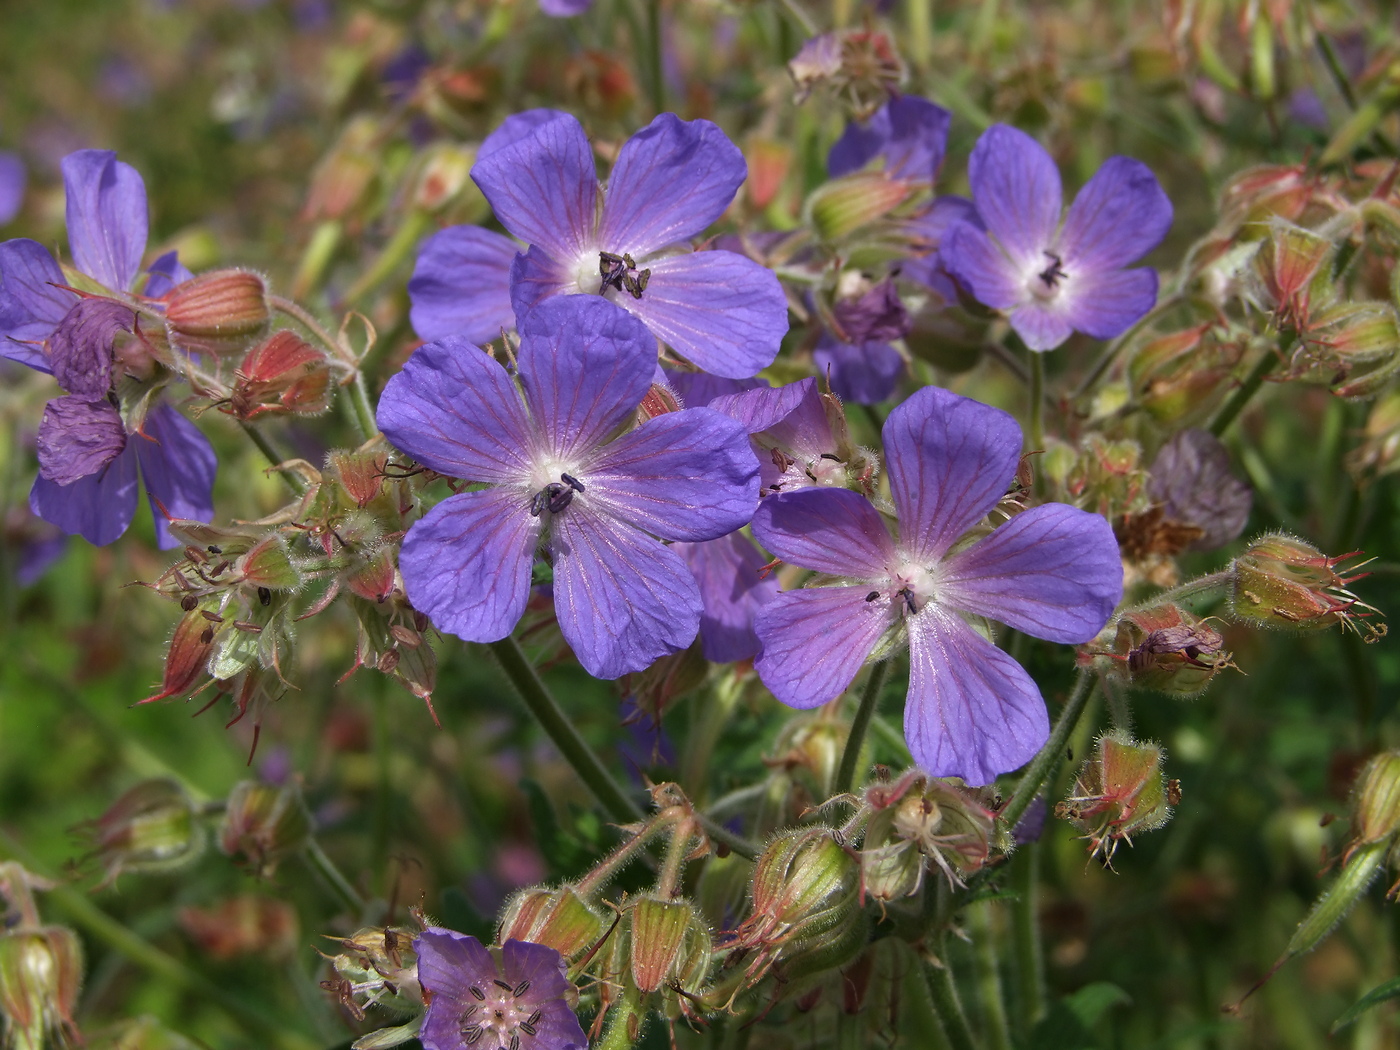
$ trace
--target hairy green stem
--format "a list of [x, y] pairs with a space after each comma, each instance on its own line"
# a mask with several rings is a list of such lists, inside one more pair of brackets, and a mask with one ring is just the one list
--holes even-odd
[[707, 796], [712, 755], [725, 726], [743, 693], [744, 683], [736, 673], [726, 672], [715, 678], [705, 703], [692, 705], [692, 726], [687, 738], [680, 782], [693, 804], [703, 804]]
[[641, 1029], [645, 1016], [638, 1001], [638, 994], [635, 989], [627, 987], [620, 998], [610, 1007], [608, 1027], [602, 1039], [597, 1045], [597, 1050], [630, 1050], [641, 1034]]
[[324, 851], [318, 842], [313, 838], [308, 843], [304, 856], [308, 865], [328, 883], [342, 903], [351, 913], [357, 921], [363, 918], [368, 908], [364, 898]]
[[1032, 801], [1050, 778], [1059, 761], [1067, 741], [1098, 681], [1097, 676], [1088, 671], [1080, 671], [1070, 696], [1046, 743], [1033, 759], [999, 818], [1008, 829], [1014, 828]]
[[871, 718], [877, 707], [888, 672], [888, 660], [875, 664], [872, 668], [850, 729], [831, 793], [837, 795], [848, 793], [852, 787], [860, 754]]
[[268, 461], [269, 466], [273, 468], [296, 496], [302, 496], [307, 492], [307, 486], [303, 479], [292, 469], [281, 466], [286, 460], [272, 444], [255, 426], [247, 422], [240, 422], [240, 427]]
[[1041, 941], [1037, 897], [1041, 846], [1039, 841], [1031, 841], [1016, 851], [1011, 863], [1011, 885], [1016, 894], [1011, 906], [1011, 917], [1013, 948], [1016, 964], [1017, 1015], [1023, 1039], [1044, 1012], [1046, 995], [1044, 962]]
[[940, 964], [928, 963], [923, 967], [931, 998], [952, 1050], [977, 1050], [977, 1045], [957, 995], [951, 971], [947, 966], [942, 940], [939, 941]]
[[1220, 571], [1202, 576], [1157, 594], [1136, 605], [1124, 609], [1119, 615], [1155, 607], [1170, 602], [1180, 604], [1187, 604], [1197, 599], [1213, 595], [1228, 586], [1233, 577], [1232, 571], [1228, 568]]
[[1220, 437], [1259, 390], [1268, 374], [1276, 368], [1291, 342], [1291, 339], [1276, 351], [1272, 348], [1266, 348], [1239, 388], [1236, 389], [1210, 422], [1207, 428], [1211, 434]]
[[379, 433], [375, 411], [370, 402], [367, 384], [362, 371], [357, 369], [351, 382], [348, 387], [351, 405], [359, 431], [363, 440], [368, 440]]
[[643, 819], [642, 810], [621, 788], [564, 713], [512, 635], [488, 645], [528, 709], [584, 783], [613, 818], [623, 824]]
[[932, 53], [932, 29], [933, 21], [932, 0], [906, 0], [906, 9], [909, 33], [908, 53], [915, 67], [926, 71], [931, 63]]
[[979, 998], [986, 1027], [985, 1033], [987, 1045], [993, 1050], [1011, 1050], [1012, 1045], [1001, 980], [992, 910], [995, 902], [984, 900], [968, 907], [969, 932], [973, 940], [974, 964]]

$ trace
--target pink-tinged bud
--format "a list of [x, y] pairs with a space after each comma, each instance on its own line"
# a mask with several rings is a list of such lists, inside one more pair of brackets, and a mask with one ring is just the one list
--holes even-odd
[[1155, 608], [1126, 613], [1119, 620], [1111, 656], [1117, 663], [1117, 669], [1132, 686], [1187, 698], [1200, 694], [1219, 672], [1234, 665], [1224, 646], [1223, 636], [1203, 620], [1169, 603]]
[[668, 387], [660, 384], [652, 384], [643, 398], [637, 410], [639, 425], [661, 415], [680, 411], [682, 406], [674, 391]]
[[397, 1013], [416, 1013], [423, 1005], [422, 989], [417, 974], [417, 956], [413, 949], [415, 932], [406, 928], [386, 926], [362, 929], [352, 936], [340, 941], [341, 952], [328, 958], [337, 975], [336, 979], [322, 982], [322, 986], [359, 1021], [365, 1017], [365, 1006], [376, 1005]]
[[570, 59], [564, 67], [564, 80], [569, 93], [586, 112], [601, 114], [616, 120], [624, 118], [635, 102], [637, 94], [636, 83], [628, 66], [621, 56], [590, 48]]
[[249, 351], [237, 371], [234, 387], [223, 410], [245, 421], [266, 414], [316, 415], [326, 411], [330, 402], [330, 369], [325, 355], [289, 330], [281, 330]]
[[331, 452], [327, 458], [328, 471], [334, 474], [357, 507], [363, 509], [379, 495], [383, 488], [388, 458], [388, 453]]
[[497, 939], [501, 944], [511, 939], [526, 940], [553, 948], [572, 963], [596, 943], [604, 931], [603, 918], [568, 885], [557, 889], [537, 887], [519, 891], [507, 905]]
[[1370, 759], [1357, 778], [1352, 798], [1352, 819], [1355, 838], [1350, 848], [1395, 838], [1400, 829], [1400, 751], [1392, 750], [1377, 755]]
[[224, 854], [237, 858], [261, 877], [271, 877], [281, 860], [301, 850], [312, 838], [312, 819], [297, 785], [282, 787], [255, 781], [242, 781], [235, 786], [228, 798], [224, 817], [220, 830], [220, 845]]
[[203, 853], [206, 837], [197, 817], [195, 804], [177, 782], [167, 779], [146, 780], [127, 791], [99, 817], [82, 827], [93, 840], [93, 852], [105, 869], [104, 885], [111, 883], [124, 871], [157, 872], [174, 870]]
[[176, 627], [168, 648], [161, 691], [137, 703], [147, 703], [185, 694], [190, 691], [205, 673], [208, 660], [213, 651], [214, 625], [199, 609], [193, 609], [184, 614]]
[[306, 202], [301, 215], [303, 221], [322, 219], [344, 219], [366, 199], [380, 167], [376, 144], [382, 132], [379, 121], [367, 115], [361, 115], [348, 123], [334, 146], [318, 165], [313, 175]]
[[394, 590], [396, 574], [392, 548], [386, 546], [345, 577], [346, 584], [352, 592], [365, 600], [381, 604], [388, 600]]
[[286, 959], [295, 949], [299, 940], [296, 910], [287, 902], [257, 895], [243, 894], [225, 900], [210, 908], [182, 907], [176, 915], [180, 926], [204, 953], [217, 960], [228, 960], [241, 957], [258, 956], [271, 960]]
[[[1323, 183], [1321, 179], [1309, 173], [1306, 165], [1292, 166], [1265, 166], [1249, 169], [1232, 179], [1221, 195], [1222, 227], [1234, 228], [1253, 223], [1264, 223], [1276, 217], [1297, 222]], [[1267, 231], [1261, 228], [1254, 236], [1261, 236]]]
[[1269, 238], [1260, 248], [1254, 259], [1254, 271], [1261, 283], [1265, 300], [1272, 306], [1282, 325], [1304, 327], [1308, 324], [1312, 301], [1322, 289], [1313, 289], [1314, 280], [1325, 280], [1325, 275], [1318, 277], [1333, 249], [1332, 241], [1302, 227], [1280, 224], [1275, 226]]
[[286, 541], [281, 535], [273, 533], [257, 543], [234, 563], [234, 572], [252, 586], [269, 590], [293, 590], [302, 584], [302, 574], [293, 563]]
[[431, 149], [423, 164], [422, 170], [414, 191], [414, 204], [423, 211], [437, 212], [456, 199], [465, 185], [474, 160], [474, 155], [450, 143], [439, 143]]
[[1128, 367], [1129, 383], [1139, 402], [1158, 420], [1165, 423], [1177, 423], [1202, 413], [1211, 405], [1211, 394], [1220, 387], [1238, 353], [1232, 345], [1221, 344], [1213, 335], [1214, 324], [1208, 323], [1162, 336], [1143, 345], [1134, 356]]
[[887, 215], [910, 197], [916, 188], [911, 183], [890, 177], [882, 172], [859, 172], [829, 181], [811, 193], [804, 205], [805, 216], [823, 241], [830, 243], [841, 241], [866, 226]]
[[1056, 815], [1079, 826], [1090, 843], [1090, 856], [1100, 856], [1109, 865], [1120, 841], [1132, 844], [1132, 835], [1160, 828], [1170, 819], [1172, 807], [1180, 801], [1180, 790], [1177, 781], [1168, 781], [1162, 771], [1163, 750], [1154, 743], [1137, 743], [1123, 730], [1113, 730], [1098, 739], [1093, 756], [1082, 766], [1069, 797], [1056, 805]]
[[1293, 356], [1289, 378], [1305, 378], [1327, 383], [1338, 396], [1362, 398], [1373, 396], [1389, 383], [1400, 368], [1400, 330], [1394, 309], [1389, 304], [1376, 302], [1343, 302], [1315, 315], [1301, 345]]
[[175, 287], [166, 298], [166, 321], [173, 338], [178, 344], [187, 348], [215, 352], [238, 348], [260, 335], [269, 324], [271, 316], [265, 283], [260, 275], [246, 270], [226, 269], [202, 274]]
[[1386, 625], [1365, 622], [1376, 611], [1347, 590], [1348, 585], [1367, 574], [1341, 575], [1335, 570], [1343, 563], [1360, 555], [1358, 551], [1330, 558], [1308, 543], [1283, 534], [1272, 534], [1262, 537], [1234, 562], [1231, 571], [1233, 616], [1256, 625], [1304, 630], [1324, 629], [1338, 624], [1362, 632], [1372, 641], [1384, 635]]
[[745, 154], [748, 165], [748, 178], [745, 184], [745, 190], [753, 207], [759, 210], [766, 209], [778, 196], [792, 166], [793, 156], [791, 147], [784, 143], [763, 138], [750, 138]]
[[64, 927], [50, 925], [35, 927], [22, 926], [0, 935], [0, 1015], [5, 1021], [6, 1045], [19, 1050], [43, 1050], [47, 1046], [83, 1042], [73, 1018], [81, 986], [82, 974], [81, 945], [75, 933]]
[[638, 897], [626, 914], [630, 947], [630, 975], [637, 990], [645, 995], [666, 987], [676, 987], [693, 994], [703, 987], [710, 971], [713, 954], [712, 938], [709, 929], [692, 904], [684, 900], [660, 900], [650, 897]]

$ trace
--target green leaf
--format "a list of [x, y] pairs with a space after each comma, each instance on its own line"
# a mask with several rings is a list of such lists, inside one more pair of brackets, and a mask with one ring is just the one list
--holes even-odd
[[1032, 1029], [1027, 1050], [1093, 1050], [1097, 1045], [1091, 1029], [1111, 1006], [1132, 1001], [1126, 992], [1112, 983], [1097, 982], [1084, 987], [1055, 1003], [1048, 1014]]
[[1400, 997], [1400, 978], [1395, 978], [1372, 989], [1340, 1016], [1331, 1027], [1330, 1032], [1334, 1034], [1357, 1020], [1361, 1015], [1380, 1004], [1394, 998]]

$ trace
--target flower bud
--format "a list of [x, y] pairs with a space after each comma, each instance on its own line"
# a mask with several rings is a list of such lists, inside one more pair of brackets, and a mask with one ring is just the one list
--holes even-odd
[[926, 861], [922, 853], [912, 841], [897, 840], [881, 846], [864, 848], [860, 852], [862, 902], [867, 898], [883, 902], [917, 895], [922, 884]]
[[1159, 828], [1169, 820], [1172, 806], [1180, 800], [1180, 790], [1176, 781], [1168, 781], [1162, 771], [1163, 750], [1154, 743], [1137, 743], [1123, 730], [1113, 730], [1100, 737], [1091, 758], [1081, 768], [1070, 796], [1056, 806], [1056, 815], [1079, 826], [1089, 841], [1091, 855], [1100, 855], [1108, 865], [1120, 841], [1131, 843], [1131, 835]]
[[[1360, 630], [1356, 620], [1375, 612], [1345, 588], [1365, 574], [1342, 577], [1334, 569], [1359, 551], [1330, 558], [1306, 542], [1281, 534], [1268, 534], [1257, 541], [1236, 560], [1231, 569], [1232, 613], [1239, 619], [1262, 626], [1284, 627], [1302, 630], [1323, 629], [1338, 624]], [[1372, 640], [1384, 634], [1384, 625], [1365, 625]]]
[[1348, 454], [1347, 465], [1352, 474], [1382, 476], [1400, 469], [1400, 389], [1393, 389], [1374, 403], [1368, 415], [1361, 444]]
[[1296, 324], [1307, 319], [1312, 295], [1310, 287], [1334, 248], [1330, 240], [1302, 227], [1279, 223], [1254, 258], [1254, 271], [1261, 283], [1265, 299], [1282, 318], [1284, 324]]
[[254, 781], [242, 781], [235, 786], [228, 798], [224, 819], [220, 831], [221, 851], [232, 857], [241, 857], [243, 862], [262, 878], [271, 876], [282, 859], [299, 851], [311, 840], [312, 819], [297, 785], [282, 787]]
[[74, 932], [64, 927], [48, 925], [35, 928], [22, 926], [0, 935], [0, 1014], [6, 1022], [7, 1045], [19, 1050], [43, 1050], [52, 1038], [60, 1042], [82, 1042], [72, 1015], [77, 1004], [82, 978], [82, 959], [80, 942]]
[[417, 956], [413, 948], [415, 932], [403, 928], [385, 926], [361, 929], [351, 937], [340, 940], [341, 952], [328, 958], [337, 975], [337, 980], [321, 982], [354, 1017], [363, 1019], [366, 1005], [375, 1004], [397, 1012], [415, 1012], [423, 1006], [422, 992], [417, 973]]
[[328, 471], [334, 474], [357, 507], [363, 509], [379, 495], [383, 488], [388, 457], [386, 453], [331, 452], [327, 458]]
[[179, 784], [171, 779], [156, 779], [142, 782], [127, 791], [100, 816], [83, 828], [94, 840], [93, 853], [105, 868], [104, 885], [111, 883], [124, 871], [155, 872], [172, 870], [197, 857], [204, 849], [205, 835], [197, 819], [195, 804]]
[[189, 349], [216, 352], [238, 348], [262, 333], [268, 325], [271, 317], [264, 279], [256, 273], [235, 269], [224, 269], [202, 274], [174, 287], [166, 298], [166, 321], [173, 338], [180, 345]]
[[1129, 683], [1137, 687], [1182, 697], [1197, 696], [1221, 670], [1234, 666], [1229, 653], [1223, 650], [1223, 636], [1204, 621], [1170, 603], [1152, 608], [1124, 614], [1119, 621], [1112, 653], [1121, 663]]
[[644, 994], [674, 986], [693, 994], [703, 988], [709, 973], [713, 952], [711, 933], [692, 903], [684, 900], [661, 900], [646, 896], [635, 899], [626, 916], [630, 938], [630, 976], [637, 989]]
[[605, 928], [602, 917], [579, 896], [572, 887], [566, 885], [557, 889], [541, 887], [528, 888], [518, 892], [507, 905], [497, 938], [499, 944], [514, 939], [542, 944], [554, 949], [572, 963], [596, 943]]
[[419, 208], [429, 212], [437, 212], [453, 201], [467, 183], [468, 175], [475, 157], [460, 147], [449, 143], [438, 143], [430, 149], [414, 191], [414, 204]]
[[245, 421], [266, 414], [318, 415], [330, 406], [330, 371], [325, 355], [288, 330], [280, 330], [248, 352], [239, 368], [233, 390], [223, 410]]
[[1395, 837], [1400, 828], [1400, 751], [1393, 750], [1376, 755], [1369, 760], [1358, 776], [1353, 794], [1353, 827], [1356, 837], [1353, 845], [1367, 844]]
[[825, 242], [838, 242], [889, 213], [909, 198], [914, 188], [911, 183], [889, 177], [882, 172], [858, 172], [828, 182], [811, 193], [805, 203], [805, 213], [809, 222]]
[[285, 539], [274, 532], [257, 543], [234, 563], [234, 570], [245, 582], [255, 587], [271, 590], [293, 590], [302, 583], [302, 575], [293, 563]]
[[639, 425], [661, 415], [680, 411], [682, 406], [674, 391], [667, 386], [654, 383], [649, 388], [639, 405], [637, 412]]
[[184, 614], [176, 627], [168, 648], [161, 691], [137, 703], [148, 703], [187, 693], [205, 672], [207, 662], [213, 650], [213, 626], [198, 609], [191, 609]]

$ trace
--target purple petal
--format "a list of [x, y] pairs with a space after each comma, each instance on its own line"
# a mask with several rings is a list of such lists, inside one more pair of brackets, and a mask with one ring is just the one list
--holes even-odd
[[560, 295], [572, 295], [581, 293], [576, 275], [567, 272], [561, 263], [537, 247], [532, 246], [525, 252], [516, 255], [509, 271], [509, 293], [513, 318], [525, 317], [547, 298]]
[[655, 369], [656, 341], [641, 322], [599, 296], [569, 295], [548, 298], [519, 320], [520, 342], [517, 362], [534, 426], [545, 433], [550, 452], [567, 461], [589, 453], [632, 414], [649, 389]]
[[[1157, 297], [1158, 276], [1155, 270], [1148, 268], [1071, 275], [1062, 285], [1062, 302], [1056, 303], [1065, 322], [1077, 330], [1099, 339], [1110, 339], [1122, 334], [1155, 306]], [[1018, 311], [1011, 315], [1011, 324], [1019, 330]]]
[[587, 1050], [588, 1041], [576, 1016], [563, 998], [554, 998], [538, 1007], [542, 1016], [534, 1025], [537, 1034], [527, 1046], [522, 1040], [522, 1050]]
[[700, 625], [700, 634], [704, 658], [718, 664], [753, 658], [761, 649], [752, 624], [756, 611], [778, 595], [778, 583], [773, 576], [759, 576], [766, 560], [754, 544], [739, 531], [717, 539], [693, 544], [683, 543], [671, 547], [686, 561], [699, 586], [703, 607]]
[[703, 370], [728, 378], [749, 378], [773, 362], [788, 327], [787, 300], [775, 275], [763, 266], [733, 252], [705, 251], [649, 261], [651, 280], [640, 300], [624, 294], [617, 303], [642, 319], [660, 339]]
[[839, 300], [834, 304], [832, 313], [836, 328], [847, 343], [862, 344], [873, 342], [885, 342], [904, 337], [912, 328], [912, 322], [892, 279], [886, 277], [862, 294]]
[[707, 120], [682, 121], [671, 113], [662, 113], [624, 144], [609, 178], [598, 238], [599, 245], [612, 253], [647, 254], [699, 234], [723, 214], [748, 173], [743, 155], [718, 126]]
[[468, 480], [514, 482], [531, 474], [529, 454], [532, 432], [521, 397], [504, 368], [472, 342], [462, 337], [449, 337], [417, 348], [401, 372], [391, 378], [380, 398], [377, 411], [378, 426], [394, 445], [437, 472]]
[[[449, 1009], [454, 1001], [470, 997], [469, 989], [473, 984], [487, 984], [499, 975], [497, 964], [485, 947], [474, 937], [441, 927], [431, 927], [414, 938], [413, 946], [418, 958], [418, 979], [423, 988], [433, 993], [435, 1002], [440, 996]], [[455, 1046], [462, 1041], [454, 1029]], [[456, 1022], [455, 1009], [452, 1020]]]
[[866, 127], [851, 122], [828, 156], [828, 169], [833, 178], [859, 170], [877, 156], [885, 156], [885, 171], [896, 178], [933, 181], [942, 163], [951, 116], [948, 111], [920, 97], [907, 95], [891, 99], [872, 116]]
[[15, 581], [22, 587], [27, 587], [40, 579], [50, 566], [66, 552], [69, 538], [61, 533], [29, 539], [21, 548], [15, 571]]
[[893, 396], [906, 367], [904, 359], [895, 348], [884, 342], [868, 342], [858, 346], [843, 342], [824, 332], [814, 351], [813, 358], [818, 370], [828, 376], [832, 391], [843, 400], [863, 404], [876, 404]]
[[781, 593], [755, 615], [754, 627], [764, 649], [755, 662], [756, 672], [775, 697], [788, 706], [804, 709], [817, 707], [841, 695], [854, 679], [882, 633], [894, 623], [890, 603], [866, 603], [866, 586], [805, 589]]
[[1123, 595], [1123, 570], [1117, 541], [1105, 517], [1053, 502], [1027, 510], [966, 549], [948, 558], [940, 568], [940, 601], [952, 607], [989, 617], [1038, 638], [1069, 644], [1088, 642], [1102, 629]]
[[529, 134], [479, 155], [471, 174], [494, 210], [497, 218], [510, 233], [561, 261], [575, 262], [597, 251], [594, 233], [595, 210], [598, 187], [592, 152], [581, 124], [567, 115], [539, 123]]
[[66, 391], [90, 400], [103, 399], [112, 387], [113, 345], [118, 331], [132, 331], [136, 318], [134, 311], [121, 303], [101, 298], [86, 298], [75, 303], [49, 337], [48, 355], [54, 378]]
[[803, 567], [838, 576], [872, 579], [887, 575], [895, 554], [894, 544], [880, 515], [865, 496], [846, 489], [809, 488], [765, 498], [754, 515], [753, 530], [756, 540], [778, 558]]
[[490, 489], [450, 496], [409, 529], [399, 559], [406, 592], [414, 607], [426, 614], [438, 629], [469, 641], [496, 641], [509, 635], [523, 614], [529, 595], [531, 566], [541, 527], [540, 519], [529, 516], [529, 497], [512, 489]]
[[740, 422], [749, 433], [759, 433], [777, 426], [800, 408], [815, 399], [818, 412], [821, 408], [816, 380], [810, 378], [778, 387], [754, 387], [744, 391], [719, 395], [708, 401], [710, 407]]
[[755, 377], [737, 380], [724, 378], [704, 372], [684, 372], [666, 370], [664, 374], [667, 382], [680, 398], [684, 406], [690, 408], [709, 406], [715, 398], [748, 390], [768, 387], [767, 380]]
[[170, 251], [161, 256], [151, 264], [147, 271], [148, 275], [144, 295], [149, 298], [160, 298], [165, 296], [175, 287], [193, 278], [193, 273], [179, 261], [178, 251]]
[[134, 444], [129, 441], [125, 450], [100, 472], [63, 486], [41, 476], [37, 477], [30, 493], [30, 507], [34, 513], [67, 533], [81, 535], [94, 545], [102, 546], [113, 542], [126, 531], [136, 511], [138, 490], [138, 470]]
[[1006, 125], [993, 125], [980, 137], [969, 159], [968, 171], [974, 203], [986, 226], [1016, 263], [1024, 268], [1040, 261], [1044, 251], [1052, 246], [1061, 215], [1063, 197], [1059, 173], [1048, 153], [1026, 133]]
[[889, 482], [900, 521], [900, 549], [930, 564], [938, 561], [950, 546], [991, 510], [1006, 492], [1018, 465], [1022, 441], [1019, 425], [1008, 413], [936, 387], [923, 387], [892, 411], [883, 432]]
[[1035, 684], [1016, 661], [975, 633], [960, 619], [931, 605], [910, 620], [910, 680], [905, 712], [905, 737], [916, 764], [934, 776], [959, 776], [972, 787], [990, 783], [1000, 774], [1018, 768], [1033, 757], [1048, 736], [1049, 726], [1045, 705]]
[[571, 121], [575, 119], [563, 111], [546, 108], [536, 108], [508, 116], [493, 132], [484, 139], [477, 151], [477, 160], [483, 159], [500, 149], [514, 144], [530, 137], [542, 126], [554, 121]]
[[475, 343], [488, 342], [516, 325], [510, 297], [510, 271], [520, 246], [508, 238], [476, 226], [452, 226], [429, 237], [421, 247], [408, 288], [411, 303], [410, 318], [419, 337], [429, 342], [457, 334]]
[[1069, 210], [1059, 244], [1059, 250], [1065, 270], [1070, 273], [1118, 269], [1136, 261], [1156, 247], [1165, 236], [1171, 224], [1173, 212], [1171, 204], [1152, 171], [1141, 162], [1116, 155], [1108, 159], [1080, 191]]
[[128, 441], [119, 411], [106, 400], [90, 401], [76, 394], [50, 400], [45, 407], [37, 434], [37, 454], [41, 476], [61, 486], [70, 485], [80, 479], [100, 472], [122, 452]]
[[562, 997], [570, 987], [563, 958], [557, 950], [541, 944], [511, 939], [506, 941], [502, 948], [502, 972], [507, 983], [516, 986], [525, 981], [529, 982], [528, 991], [520, 997], [530, 1004], [541, 1005], [548, 1000]]
[[62, 272], [48, 250], [33, 240], [14, 239], [0, 243], [0, 355], [45, 372], [51, 371], [41, 345], [77, 300], [76, 294], [54, 285], [67, 284]]
[[661, 656], [687, 648], [696, 638], [702, 607], [696, 582], [677, 553], [629, 525], [594, 512], [576, 502], [567, 512], [554, 516], [551, 545], [554, 555], [554, 597], [559, 629], [586, 671], [595, 678], [610, 679], [644, 669]]
[[1206, 430], [1188, 429], [1177, 433], [1160, 450], [1151, 466], [1149, 492], [1154, 500], [1163, 504], [1166, 518], [1202, 528], [1205, 533], [1187, 549], [1212, 551], [1239, 537], [1245, 526], [1252, 506], [1251, 488], [1231, 473], [1229, 453], [1219, 440]]
[[1069, 301], [1063, 297], [1059, 302], [1047, 303], [1032, 301], [1012, 311], [1009, 316], [1011, 326], [1030, 350], [1037, 352], [1043, 352], [1055, 349], [1071, 336], [1075, 326], [1068, 315]]
[[552, 17], [567, 17], [583, 14], [592, 6], [593, 0], [540, 0], [540, 9], [546, 15]]
[[709, 408], [698, 408], [660, 415], [606, 446], [585, 469], [586, 499], [611, 515], [668, 540], [700, 541], [718, 538], [747, 524], [758, 504], [759, 464], [750, 446], [746, 430], [737, 422]]
[[943, 238], [937, 258], [952, 276], [957, 280], [980, 302], [993, 309], [1008, 310], [1017, 306], [1027, 298], [1028, 292], [1023, 272], [1003, 254], [987, 233], [967, 222], [959, 222], [952, 227]]
[[18, 214], [23, 202], [26, 180], [26, 170], [20, 158], [12, 152], [0, 151], [0, 226], [8, 223]]
[[62, 163], [66, 194], [66, 218], [69, 242], [75, 264], [79, 270], [114, 290], [128, 290], [139, 269], [148, 234], [147, 200], [143, 180], [133, 167], [116, 160], [115, 152], [99, 150], [80, 150], [65, 157]]
[[217, 457], [211, 444], [197, 427], [169, 405], [160, 404], [147, 415], [142, 432], [132, 436], [129, 442], [135, 446], [143, 480], [154, 516], [157, 545], [162, 549], [172, 549], [182, 544], [168, 532], [168, 517], [209, 522], [213, 516], [213, 487], [217, 470]]

